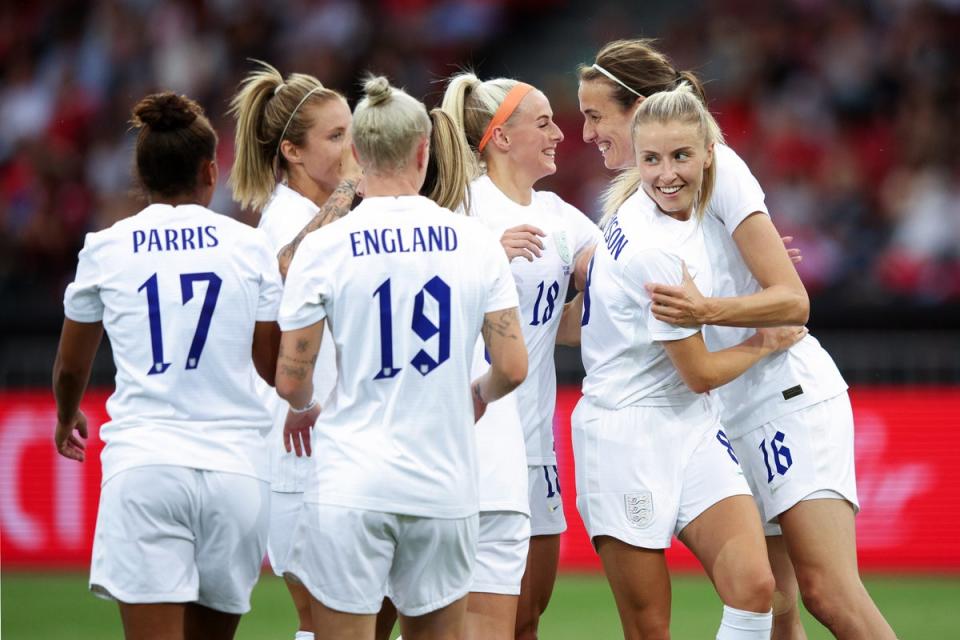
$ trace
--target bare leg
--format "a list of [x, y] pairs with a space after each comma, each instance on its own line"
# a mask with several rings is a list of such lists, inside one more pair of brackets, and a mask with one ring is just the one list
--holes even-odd
[[766, 536], [767, 551], [776, 586], [773, 603], [773, 633], [770, 640], [808, 640], [801, 623], [798, 602], [799, 589], [791, 560], [783, 536]]
[[669, 630], [671, 599], [671, 587], [663, 550], [650, 550], [632, 546], [611, 537], [599, 536], [594, 540], [616, 602], [622, 625], [625, 640], [669, 640], [670, 634]]
[[556, 580], [560, 548], [560, 534], [532, 536], [530, 540], [526, 568], [521, 584], [521, 590], [517, 607], [515, 635], [517, 640], [537, 640], [539, 620], [549, 603]]
[[893, 640], [896, 636], [868, 594], [860, 579], [857, 566], [854, 515], [852, 506], [844, 500], [817, 499], [800, 502], [779, 516], [780, 523], [795, 569], [802, 598], [807, 609], [840, 640]]
[[727, 606], [749, 612], [764, 613], [771, 611], [775, 585], [766, 552], [765, 541], [758, 511], [752, 497], [747, 495], [738, 495], [724, 499], [708, 508], [680, 532], [680, 538], [698, 558], [712, 581], [721, 599]]
[[195, 603], [191, 603], [186, 606], [184, 621], [184, 640], [232, 640], [235, 634], [241, 618], [241, 614], [232, 614], [221, 612]]
[[133, 604], [118, 602], [125, 640], [184, 640], [184, 623], [186, 603]]
[[322, 630], [322, 639], [327, 640], [373, 640], [376, 622], [376, 614], [351, 614], [330, 609], [314, 598], [311, 598], [311, 616], [315, 629]]
[[515, 631], [518, 596], [475, 592], [471, 592], [467, 598], [466, 629], [465, 639], [470, 640], [513, 640]]
[[375, 634], [375, 640], [389, 640], [398, 617], [396, 608], [389, 598], [384, 598], [380, 611], [377, 615]]
[[416, 617], [399, 616], [401, 629], [404, 640], [461, 640], [464, 636], [464, 632], [467, 604], [466, 596], [441, 609]]
[[286, 587], [290, 593], [298, 615], [298, 629], [302, 631], [314, 632], [311, 615], [311, 597], [307, 589], [300, 583], [285, 578]]

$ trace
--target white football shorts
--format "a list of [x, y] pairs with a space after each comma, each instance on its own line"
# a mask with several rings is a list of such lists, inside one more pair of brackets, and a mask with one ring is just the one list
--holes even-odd
[[284, 563], [289, 553], [294, 529], [302, 507], [304, 494], [300, 492], [280, 492], [272, 491], [271, 495], [270, 516], [267, 544], [267, 556], [275, 575], [282, 577], [284, 573]]
[[530, 536], [530, 517], [523, 513], [507, 511], [480, 512], [477, 558], [471, 592], [489, 593], [509, 595], [519, 595], [523, 575], [525, 570]]
[[440, 609], [464, 597], [470, 590], [476, 558], [478, 531], [478, 515], [457, 519], [424, 518], [305, 502], [294, 532], [289, 556], [286, 561], [286, 574], [303, 584], [314, 598], [333, 610], [356, 614], [375, 614], [380, 610], [383, 598], [389, 595], [400, 614], [411, 617], [420, 616]]
[[117, 474], [102, 487], [93, 546], [90, 587], [96, 595], [130, 604], [177, 602], [194, 602], [224, 613], [243, 614], [250, 610], [250, 594], [259, 576], [266, 543], [270, 496], [269, 483], [244, 475], [168, 465], [135, 467]]
[[844, 393], [773, 420], [731, 441], [759, 508], [766, 535], [781, 535], [778, 516], [802, 500], [824, 498], [845, 500], [859, 511], [855, 473], [853, 416], [848, 394]]
[[528, 485], [529, 505], [531, 516], [531, 536], [560, 534], [565, 531], [567, 527], [563, 507], [557, 465], [536, 465], [528, 466]]
[[577, 505], [590, 539], [606, 535], [637, 547], [658, 549], [670, 547], [672, 538], [708, 508], [727, 497], [749, 494], [749, 489], [714, 410], [705, 397], [685, 407], [632, 406], [618, 410], [599, 408], [584, 396], [572, 414], [572, 438], [576, 463]]

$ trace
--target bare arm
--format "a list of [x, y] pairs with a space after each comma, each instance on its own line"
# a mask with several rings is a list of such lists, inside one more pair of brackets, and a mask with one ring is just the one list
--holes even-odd
[[298, 457], [305, 453], [311, 455], [310, 431], [320, 411], [313, 397], [313, 374], [323, 334], [324, 320], [312, 325], [292, 331], [283, 332], [281, 337], [276, 372], [276, 389], [278, 394], [289, 403], [291, 408], [286, 419], [283, 437], [286, 451], [295, 450]]
[[278, 254], [279, 267], [281, 275], [285, 280], [291, 262], [298, 247], [306, 235], [320, 228], [345, 216], [349, 211], [357, 192], [359, 178], [349, 177], [343, 179], [314, 217], [297, 235], [293, 240], [282, 248]]
[[809, 299], [790, 256], [770, 218], [764, 214], [756, 212], [745, 219], [733, 233], [733, 238], [748, 267], [763, 289], [759, 293], [744, 296], [720, 298], [702, 296], [691, 280], [685, 275], [683, 285], [671, 286], [656, 284], [648, 286], [653, 303], [652, 310], [656, 319], [682, 326], [699, 326], [705, 324], [748, 327], [764, 327], [805, 324], [809, 316]]
[[254, 332], [252, 350], [252, 357], [256, 371], [270, 386], [274, 387], [281, 333], [277, 322], [256, 322]]
[[483, 405], [501, 398], [521, 384], [526, 377], [528, 364], [527, 353], [519, 321], [518, 309], [514, 307], [485, 314], [481, 332], [485, 345], [490, 356], [491, 368], [471, 384], [476, 405], [478, 401]]
[[707, 351], [701, 332], [680, 340], [661, 342], [684, 382], [695, 393], [703, 393], [724, 385], [739, 376], [762, 358], [775, 352], [785, 350], [803, 338], [807, 333], [806, 327], [784, 327], [773, 329], [761, 329], [752, 336], [738, 345], [716, 352]]
[[83, 462], [85, 445], [73, 432], [76, 431], [83, 440], [87, 437], [87, 421], [79, 406], [88, 382], [93, 362], [103, 334], [102, 322], [82, 323], [65, 318], [53, 372], [53, 389], [57, 407], [57, 423], [55, 431], [55, 442], [58, 452], [65, 457]]
[[573, 347], [580, 347], [581, 329], [581, 323], [583, 311], [583, 293], [579, 292], [572, 300], [564, 305], [560, 322], [556, 338], [556, 344]]

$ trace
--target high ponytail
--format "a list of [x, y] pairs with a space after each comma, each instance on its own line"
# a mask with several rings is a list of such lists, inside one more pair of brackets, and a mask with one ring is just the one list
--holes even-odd
[[469, 211], [469, 183], [476, 175], [476, 165], [475, 160], [460, 130], [449, 113], [441, 109], [433, 109], [430, 113], [433, 126], [431, 138], [431, 151], [427, 174], [422, 193], [441, 206], [454, 211], [461, 209], [465, 212]]
[[288, 140], [299, 147], [305, 145], [307, 132], [314, 123], [305, 112], [308, 104], [320, 104], [328, 100], [342, 97], [339, 93], [324, 87], [316, 77], [305, 74], [293, 73], [285, 80], [277, 69], [265, 62], [255, 61], [261, 67], [251, 72], [242, 82], [237, 93], [231, 100], [229, 112], [236, 118], [235, 149], [235, 160], [228, 182], [232, 188], [234, 199], [242, 206], [259, 211], [265, 207], [273, 192], [278, 176], [286, 170], [286, 161], [280, 152], [282, 140]]

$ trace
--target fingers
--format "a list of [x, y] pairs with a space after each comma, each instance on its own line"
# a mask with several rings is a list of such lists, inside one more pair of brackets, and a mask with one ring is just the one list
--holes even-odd
[[57, 446], [58, 453], [66, 458], [75, 460], [80, 462], [84, 462], [84, 444], [74, 436], [71, 435], [65, 440]]
[[795, 237], [791, 236], [782, 236], [781, 239], [784, 245], [786, 246], [792, 243]]
[[525, 232], [533, 234], [538, 236], [545, 237], [546, 234], [539, 228], [535, 226], [526, 224], [522, 224], [515, 227], [510, 228], [505, 231], [505, 233], [516, 232]]
[[685, 261], [682, 261], [682, 274], [684, 280], [692, 281], [693, 279], [686, 265]]
[[788, 255], [793, 263], [798, 263], [802, 262], [803, 257], [800, 249], [788, 249], [787, 251]]
[[289, 431], [285, 429], [283, 434], [284, 444], [284, 448], [287, 453], [290, 453], [292, 450], [292, 437]]
[[303, 449], [307, 457], [309, 457], [312, 455], [311, 432], [312, 424], [304, 428], [300, 432], [300, 437], [302, 441]]
[[78, 415], [75, 425], [74, 424], [75, 428], [82, 438], [86, 439], [88, 436], [87, 420], [84, 414], [81, 411]]
[[539, 238], [545, 235], [541, 230], [530, 225], [521, 225], [505, 231], [501, 238], [501, 243], [511, 260], [515, 257], [523, 257], [530, 261], [535, 257], [540, 257], [544, 246]]

